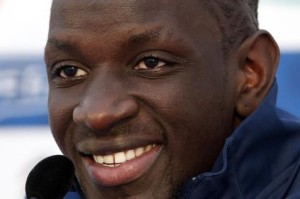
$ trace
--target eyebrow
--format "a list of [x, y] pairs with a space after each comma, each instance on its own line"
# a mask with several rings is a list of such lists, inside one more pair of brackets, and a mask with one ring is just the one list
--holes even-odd
[[126, 45], [131, 45], [142, 44], [159, 39], [161, 37], [161, 33], [159, 31], [155, 30], [153, 31], [146, 31], [142, 33], [131, 35], [126, 42], [123, 43]]
[[48, 47], [53, 47], [59, 50], [64, 51], [74, 51], [74, 48], [75, 50], [77, 46], [76, 43], [68, 41], [67, 42], [59, 40], [55, 38], [50, 38], [47, 40], [46, 49], [50, 48]]

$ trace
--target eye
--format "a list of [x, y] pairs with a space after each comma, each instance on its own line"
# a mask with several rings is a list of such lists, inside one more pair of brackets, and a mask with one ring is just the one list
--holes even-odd
[[159, 68], [166, 65], [167, 63], [163, 61], [158, 58], [154, 57], [146, 57], [139, 62], [134, 68], [134, 69], [139, 70], [146, 70]]
[[60, 68], [59, 66], [55, 72], [56, 75], [63, 78], [74, 78], [87, 75], [87, 72], [77, 67], [73, 66], [61, 66]]

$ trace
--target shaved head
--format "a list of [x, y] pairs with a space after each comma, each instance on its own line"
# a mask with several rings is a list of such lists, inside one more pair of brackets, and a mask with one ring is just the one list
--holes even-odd
[[230, 53], [232, 49], [240, 45], [244, 39], [251, 35], [258, 30], [258, 21], [257, 17], [258, 15], [257, 11], [258, 7], [258, 0], [225, 0], [205, 1], [201, 1], [213, 16], [218, 22], [220, 30], [223, 34], [223, 39], [222, 37], [223, 45], [223, 50], [225, 55]]

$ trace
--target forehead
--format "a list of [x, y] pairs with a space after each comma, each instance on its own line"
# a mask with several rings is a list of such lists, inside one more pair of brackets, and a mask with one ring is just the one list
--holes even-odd
[[123, 14], [128, 14], [138, 10], [149, 10], [149, 9], [158, 11], [159, 10], [166, 10], [182, 8], [190, 8], [190, 9], [196, 5], [201, 7], [201, 0], [150, 0], [152, 1], [146, 0], [112, 0], [114, 1], [108, 0], [87, 0], [83, 1], [73, 0], [53, 0], [53, 9], [74, 10], [87, 10], [99, 12], [99, 11], [109, 13], [117, 13], [121, 12]]
[[[93, 23], [105, 25], [118, 25], [125, 22], [143, 23], [151, 21], [167, 21], [172, 24], [175, 21], [181, 21], [185, 23], [197, 23], [195, 22], [211, 23], [206, 19], [211, 17], [206, 10], [204, 5], [206, 4], [199, 0], [150, 0], [112, 0], [88, 0], [84, 1], [72, 0], [53, 0], [51, 23], [55, 22], [55, 26], [59, 24], [58, 22], [64, 22], [66, 26], [70, 22], [76, 22], [79, 27], [84, 24], [91, 28]], [[52, 20], [58, 18], [60, 20]]]
[[71, 44], [69, 49], [86, 49], [94, 47], [90, 51], [97, 50], [102, 51], [109, 55], [118, 51], [113, 48], [118, 48], [123, 45], [127, 46], [128, 43], [142, 46], [146, 42], [159, 41], [159, 44], [178, 43], [182, 44], [180, 48], [184, 46], [195, 49], [201, 47], [209, 48], [209, 42], [214, 42], [221, 43], [221, 34], [218, 28], [217, 22], [208, 12], [200, 1], [196, 0], [131, 0], [88, 0], [84, 1], [72, 0], [53, 0], [49, 33], [49, 38], [47, 46], [66, 47], [65, 43]]

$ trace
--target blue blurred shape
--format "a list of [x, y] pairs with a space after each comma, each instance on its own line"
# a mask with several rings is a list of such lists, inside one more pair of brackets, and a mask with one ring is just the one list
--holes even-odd
[[279, 93], [277, 102], [277, 106], [299, 117], [300, 117], [300, 52], [294, 52], [290, 53], [284, 52], [281, 57], [280, 65], [278, 71], [277, 78], [279, 86]]
[[43, 125], [48, 124], [47, 115], [47, 97], [48, 89], [46, 73], [43, 58], [43, 56], [24, 57], [20, 56], [21, 57], [1, 57], [0, 60], [0, 125]]

